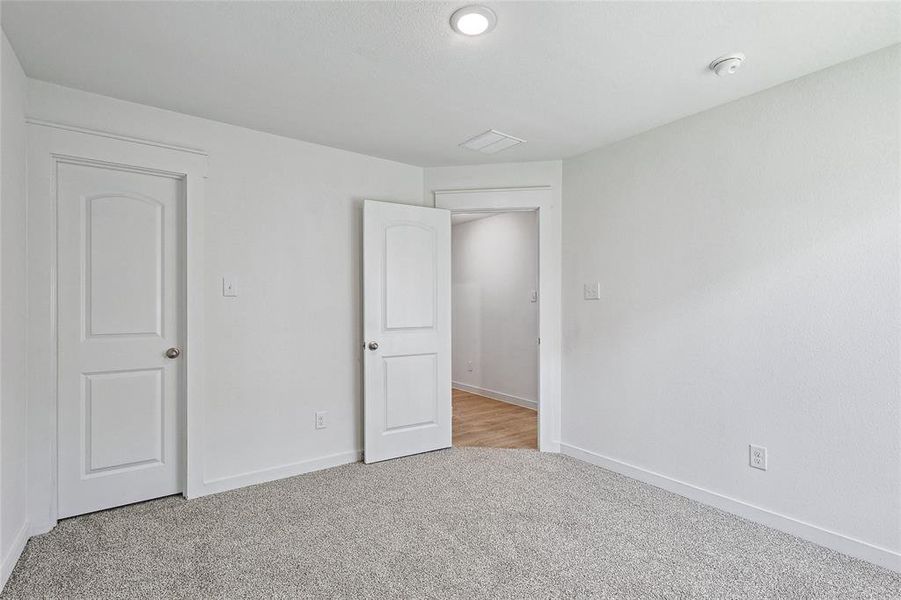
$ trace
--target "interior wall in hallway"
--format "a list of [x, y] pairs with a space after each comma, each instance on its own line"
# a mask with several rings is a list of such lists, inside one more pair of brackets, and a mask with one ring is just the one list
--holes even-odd
[[471, 391], [533, 408], [537, 406], [538, 370], [538, 257], [537, 216], [535, 212], [509, 212], [456, 224], [452, 227], [453, 331], [453, 381]]

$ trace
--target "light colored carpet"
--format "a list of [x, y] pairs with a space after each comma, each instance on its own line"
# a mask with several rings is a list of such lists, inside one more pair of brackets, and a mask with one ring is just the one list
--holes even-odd
[[53, 532], [31, 539], [3, 594], [3, 598], [523, 598], [836, 598], [901, 598], [901, 576], [655, 488], [566, 457], [521, 450], [463, 448], [436, 452], [369, 466], [356, 464], [190, 501], [173, 497], [62, 521]]

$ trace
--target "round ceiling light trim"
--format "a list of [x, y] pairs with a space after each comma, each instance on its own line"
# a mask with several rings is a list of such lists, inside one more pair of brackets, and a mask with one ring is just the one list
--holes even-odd
[[450, 23], [453, 30], [460, 34], [472, 37], [487, 33], [494, 29], [497, 22], [497, 18], [494, 12], [485, 6], [475, 5], [460, 8], [451, 15]]

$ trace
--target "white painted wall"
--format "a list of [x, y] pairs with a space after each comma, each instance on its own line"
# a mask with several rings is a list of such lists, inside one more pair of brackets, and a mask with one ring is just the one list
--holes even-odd
[[[267, 134], [29, 80], [28, 95], [30, 117], [205, 149], [210, 155], [205, 197], [204, 299], [204, 475], [210, 490], [225, 489], [356, 459], [361, 445], [361, 207], [363, 198], [422, 204], [422, 170], [420, 168]], [[48, 498], [50, 475], [40, 439], [32, 449], [39, 460], [33, 467], [37, 498]], [[222, 298], [220, 277], [227, 272], [238, 279], [238, 298]], [[314, 411], [328, 410], [327, 429], [314, 430]]]
[[26, 156], [25, 107], [26, 79], [18, 60], [4, 33], [2, 37], [0, 87], [0, 198], [0, 333], [0, 463], [0, 575], [0, 590], [5, 583], [27, 539], [27, 429], [26, 320], [26, 178]]
[[452, 227], [453, 339], [453, 361], [452, 378], [455, 385], [463, 384], [462, 389], [537, 409], [538, 389], [538, 301], [532, 302], [532, 293], [538, 291], [538, 247], [537, 214], [533, 212], [510, 212], [457, 224]]
[[[901, 185], [901, 47], [895, 46], [682, 120], [622, 142], [564, 162], [564, 443], [624, 468], [630, 464], [664, 485], [688, 484], [788, 518], [841, 536], [835, 545], [901, 569], [901, 409], [899, 383], [899, 266], [899, 189]], [[748, 443], [761, 444], [769, 449], [769, 472], [748, 468]], [[601, 301], [583, 301], [582, 283], [601, 281]]]

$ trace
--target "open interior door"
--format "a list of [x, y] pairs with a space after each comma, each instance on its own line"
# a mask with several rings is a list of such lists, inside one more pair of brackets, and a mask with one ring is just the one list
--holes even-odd
[[363, 208], [364, 402], [364, 462], [369, 463], [444, 448], [451, 446], [451, 269], [450, 212], [446, 210], [366, 200]]

